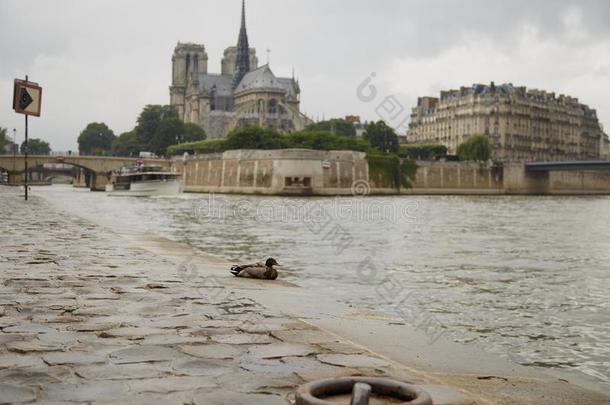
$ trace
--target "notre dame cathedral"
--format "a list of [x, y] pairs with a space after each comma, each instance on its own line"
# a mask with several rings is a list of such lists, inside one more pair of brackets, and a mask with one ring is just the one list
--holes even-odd
[[242, 0], [241, 24], [237, 46], [225, 49], [221, 64], [221, 74], [208, 74], [208, 57], [203, 44], [180, 43], [175, 47], [172, 59], [172, 84], [170, 88], [170, 104], [176, 107], [180, 116], [184, 121], [198, 124], [205, 130], [209, 139], [223, 138], [233, 129], [250, 125], [273, 128], [283, 132], [288, 132], [302, 129], [311, 122], [300, 110], [300, 89], [298, 81], [293, 78], [275, 77], [268, 64], [259, 67], [255, 49], [249, 47], [246, 25], [245, 10], [245, 0]]

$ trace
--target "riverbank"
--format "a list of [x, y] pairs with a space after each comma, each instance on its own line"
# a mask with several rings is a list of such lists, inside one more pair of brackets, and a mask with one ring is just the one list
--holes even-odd
[[16, 191], [0, 190], [3, 254], [0, 263], [2, 286], [0, 290], [0, 396], [3, 400], [143, 403], [147, 402], [180, 403], [289, 403], [296, 385], [323, 377], [355, 374], [387, 376], [422, 384], [451, 386], [453, 399], [461, 398], [462, 403], [603, 403], [607, 398], [552, 377], [499, 360], [463, 346], [439, 340], [431, 345], [427, 334], [372, 312], [358, 311], [311, 291], [281, 282], [274, 283], [237, 279], [229, 275], [225, 261], [192, 250], [189, 246], [150, 235], [112, 231], [59, 210], [35, 195], [25, 206]]

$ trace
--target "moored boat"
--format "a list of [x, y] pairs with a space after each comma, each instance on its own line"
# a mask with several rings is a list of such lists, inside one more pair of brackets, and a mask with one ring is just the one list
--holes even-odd
[[124, 167], [112, 173], [110, 181], [106, 186], [106, 191], [109, 196], [131, 196], [138, 197], [165, 196], [176, 195], [180, 193], [182, 186], [179, 173], [166, 170], [159, 166], [150, 165], [146, 166], [139, 162], [134, 166], [128, 167]]

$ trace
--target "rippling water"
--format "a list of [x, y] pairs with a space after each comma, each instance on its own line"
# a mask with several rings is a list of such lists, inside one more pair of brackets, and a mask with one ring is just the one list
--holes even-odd
[[476, 344], [522, 364], [578, 370], [593, 377], [610, 389], [610, 197], [418, 197], [308, 198], [184, 195], [174, 198], [117, 198], [64, 186], [33, 189], [35, 194], [40, 194], [83, 216], [94, 216], [98, 222], [161, 234], [172, 239], [186, 242], [204, 251], [236, 262], [257, 261], [273, 255], [281, 264], [282, 277], [305, 287], [313, 288], [356, 306], [381, 310], [398, 317], [401, 302], [419, 319], [430, 320], [456, 341]]

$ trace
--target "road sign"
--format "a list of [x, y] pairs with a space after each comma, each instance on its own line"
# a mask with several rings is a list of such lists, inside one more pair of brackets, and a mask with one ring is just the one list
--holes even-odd
[[16, 79], [15, 78], [14, 85], [13, 108], [15, 112], [27, 115], [40, 116], [42, 88], [37, 83]]
[[40, 117], [42, 88], [37, 83], [28, 81], [28, 77], [26, 74], [25, 80], [15, 79], [14, 82], [13, 108], [16, 113], [25, 114], [25, 138], [23, 146], [24, 151], [25, 179], [25, 191], [24, 195], [26, 202], [28, 199], [28, 118], [29, 115]]

